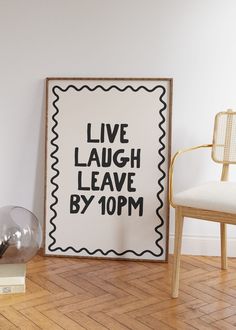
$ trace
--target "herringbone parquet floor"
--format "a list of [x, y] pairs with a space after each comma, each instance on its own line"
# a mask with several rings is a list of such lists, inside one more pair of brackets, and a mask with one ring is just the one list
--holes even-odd
[[168, 264], [158, 263], [123, 261], [44, 257], [38, 254], [27, 266], [27, 292], [24, 294], [0, 296], [0, 329], [46, 329], [50, 330], [57, 329], [71, 330], [76, 329], [100, 330], [104, 329], [119, 330], [130, 329], [135, 330], [202, 329], [236, 329], [236, 259], [229, 259], [229, 269], [225, 271], [220, 270], [220, 259], [215, 257], [202, 257], [182, 256], [180, 295], [178, 299], [170, 299], [170, 282], [172, 263], [171, 256]]

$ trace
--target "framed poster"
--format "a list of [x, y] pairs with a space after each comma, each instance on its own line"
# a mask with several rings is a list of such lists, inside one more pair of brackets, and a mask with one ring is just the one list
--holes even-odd
[[46, 156], [45, 231], [45, 254], [70, 256], [151, 260], [167, 261], [168, 252], [168, 173], [170, 149], [172, 80], [164, 79], [82, 78], [47, 78], [47, 123]]

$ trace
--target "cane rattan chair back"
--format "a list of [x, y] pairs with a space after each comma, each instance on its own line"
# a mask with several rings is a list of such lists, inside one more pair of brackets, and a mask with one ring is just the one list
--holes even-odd
[[225, 164], [236, 164], [236, 112], [229, 110], [226, 112], [221, 112], [216, 115], [215, 120], [214, 131], [212, 151], [212, 158], [215, 162]]

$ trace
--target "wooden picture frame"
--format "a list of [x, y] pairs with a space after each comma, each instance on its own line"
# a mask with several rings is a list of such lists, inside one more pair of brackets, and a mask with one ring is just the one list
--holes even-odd
[[170, 158], [171, 134], [172, 79], [166, 78], [46, 78], [47, 97], [45, 203], [45, 255], [109, 258], [166, 261], [168, 256], [169, 204], [168, 206], [168, 170]]

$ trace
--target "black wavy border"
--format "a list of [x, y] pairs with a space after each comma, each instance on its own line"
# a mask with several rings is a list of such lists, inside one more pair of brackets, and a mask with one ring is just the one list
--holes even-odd
[[[165, 130], [163, 129], [163, 125], [165, 122], [165, 118], [163, 114], [167, 107], [167, 103], [162, 99], [166, 92], [165, 87], [161, 85], [157, 85], [150, 89], [145, 86], [140, 86], [136, 88], [130, 85], [125, 86], [124, 88], [120, 88], [115, 85], [105, 88], [101, 85], [97, 85], [91, 89], [88, 85], [84, 85], [79, 88], [73, 85], [69, 85], [64, 89], [59, 86], [55, 85], [52, 89], [55, 99], [52, 104], [55, 109], [55, 112], [52, 117], [53, 124], [52, 131], [55, 136], [52, 138], [50, 142], [53, 147], [55, 147], [54, 151], [50, 155], [53, 160], [54, 160], [51, 166], [51, 169], [56, 172], [53, 177], [49, 180], [54, 187], [53, 192], [52, 190], [51, 195], [54, 199], [54, 201], [50, 206], [51, 211], [53, 212], [53, 216], [49, 221], [53, 228], [49, 233], [49, 235], [53, 242], [47, 248], [52, 252], [59, 250], [62, 252], [66, 252], [70, 249], [76, 253], [79, 253], [83, 251], [90, 255], [93, 255], [99, 252], [104, 256], [106, 256], [110, 253], [113, 253], [117, 256], [122, 256], [128, 253], [131, 253], [138, 257], [142, 257], [145, 253], [149, 253], [155, 257], [159, 257], [163, 255], [164, 251], [162, 247], [159, 243], [163, 238], [162, 233], [158, 230], [164, 225], [164, 220], [161, 215], [160, 212], [164, 204], [161, 195], [164, 190], [164, 185], [163, 187], [162, 182], [166, 176], [166, 172], [162, 169], [162, 165], [165, 161], [165, 157], [162, 152], [165, 148], [165, 143], [164, 145], [163, 140], [166, 134]], [[59, 151], [59, 146], [55, 142], [59, 136], [55, 129], [56, 129], [58, 122], [56, 118], [59, 112], [59, 110], [56, 104], [59, 99], [59, 95], [56, 92], [56, 88], [63, 92], [67, 92], [69, 88], [73, 88], [77, 91], [82, 91], [80, 90], [86, 89], [90, 91], [94, 91], [99, 88], [106, 92], [110, 91], [111, 89], [115, 89], [121, 92], [131, 89], [132, 91], [137, 92], [142, 89], [148, 92], [153, 92], [160, 88], [162, 92], [159, 99], [163, 106], [160, 110], [159, 113], [162, 119], [158, 126], [162, 133], [159, 140], [161, 146], [158, 150], [161, 160], [158, 164], [158, 168], [162, 175], [158, 180], [158, 184], [160, 188], [156, 195], [158, 200], [160, 204], [158, 208], [156, 209], [156, 213], [160, 221], [159, 225], [155, 227], [155, 232], [159, 234], [159, 238], [155, 242], [156, 246], [160, 248], [160, 252], [161, 253], [157, 254], [149, 250], [145, 250], [140, 253], [138, 253], [132, 250], [126, 250], [120, 253], [112, 249], [105, 252], [101, 249], [97, 249], [91, 252], [86, 248], [82, 248], [78, 250], [70, 246], [64, 249], [60, 247], [52, 248], [56, 241], [55, 237], [53, 237], [53, 234], [56, 230], [56, 226], [53, 221], [57, 216], [57, 212], [54, 207], [58, 203], [58, 199], [55, 193], [59, 187], [55, 180], [59, 176], [60, 172], [55, 166], [58, 165], [59, 161], [55, 154]]]

